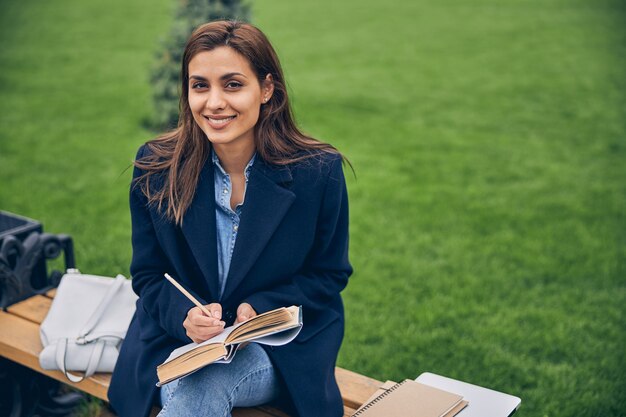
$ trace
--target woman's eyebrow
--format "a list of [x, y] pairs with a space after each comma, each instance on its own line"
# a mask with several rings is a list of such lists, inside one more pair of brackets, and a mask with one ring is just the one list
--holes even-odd
[[244, 74], [236, 72], [231, 72], [226, 74], [225, 74], [220, 77], [221, 80], [226, 80], [224, 79], [230, 78], [234, 76], [241, 76], [245, 78], [247, 78]]
[[[220, 80], [224, 80], [230, 78], [234, 76], [240, 76], [246, 78], [247, 78], [244, 74], [237, 72], [230, 72], [220, 76]], [[198, 75], [190, 75], [189, 78], [190, 80], [193, 79], [201, 81], [209, 81], [205, 77]]]

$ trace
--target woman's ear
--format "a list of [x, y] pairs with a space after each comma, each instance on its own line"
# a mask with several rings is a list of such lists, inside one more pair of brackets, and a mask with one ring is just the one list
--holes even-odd
[[270, 99], [273, 93], [274, 89], [274, 83], [272, 75], [268, 73], [263, 81], [262, 86], [262, 101], [263, 103], [267, 103]]

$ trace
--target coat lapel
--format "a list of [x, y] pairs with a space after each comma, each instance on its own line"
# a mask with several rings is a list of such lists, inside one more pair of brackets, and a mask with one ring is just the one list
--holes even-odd
[[294, 200], [295, 194], [281, 185], [292, 180], [291, 173], [287, 167], [271, 167], [257, 156], [248, 183], [237, 237], [230, 265], [229, 273], [222, 299], [227, 299], [244, 278], [268, 242]]
[[218, 280], [216, 226], [214, 183], [213, 166], [209, 157], [205, 163], [199, 178], [195, 196], [185, 215], [182, 227], [183, 233], [206, 282], [212, 297], [211, 303], [218, 298]]

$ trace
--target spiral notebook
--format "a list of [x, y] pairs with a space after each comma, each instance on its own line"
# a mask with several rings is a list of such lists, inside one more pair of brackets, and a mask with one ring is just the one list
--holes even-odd
[[410, 380], [406, 380], [400, 383], [394, 383], [388, 380], [352, 417], [452, 417], [462, 410], [468, 403], [461, 396]]

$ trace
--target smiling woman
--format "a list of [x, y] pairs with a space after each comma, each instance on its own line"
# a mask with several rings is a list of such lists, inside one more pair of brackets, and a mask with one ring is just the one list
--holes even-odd
[[[204, 24], [191, 35], [183, 56], [179, 127], [142, 146], [137, 155], [130, 195], [133, 253], [131, 268], [134, 290], [139, 296], [137, 312], [130, 326], [110, 385], [109, 400], [120, 416], [146, 416], [155, 403], [163, 406], [160, 416], [229, 416], [233, 407], [275, 403], [296, 416], [343, 416], [343, 405], [333, 372], [344, 330], [343, 303], [340, 295], [352, 271], [348, 258], [348, 217], [347, 194], [342, 168], [343, 157], [334, 147], [303, 134], [293, 121], [282, 71], [276, 54], [264, 34], [249, 24], [227, 21]], [[174, 349], [192, 341], [198, 343], [221, 333], [224, 328], [281, 306], [302, 305], [304, 327], [296, 339], [288, 345], [271, 348], [253, 343], [237, 354], [229, 365], [212, 364], [193, 374], [157, 388], [156, 368]], [[208, 316], [162, 278], [165, 272], [172, 275], [207, 308]]]

